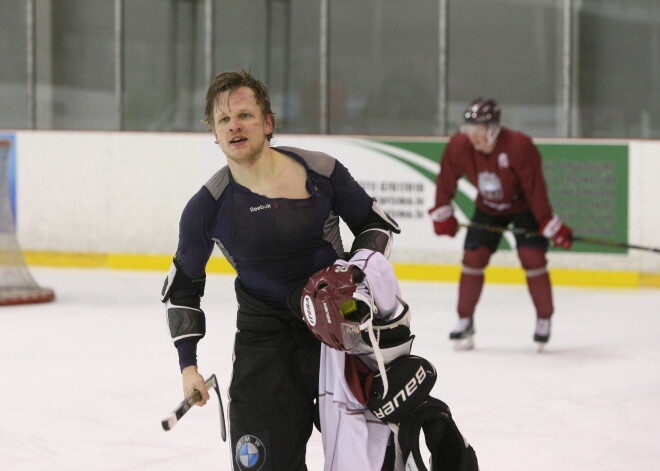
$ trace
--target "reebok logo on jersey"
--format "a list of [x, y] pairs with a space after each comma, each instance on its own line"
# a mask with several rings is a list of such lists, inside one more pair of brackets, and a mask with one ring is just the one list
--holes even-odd
[[266, 209], [270, 209], [271, 208], [271, 204], [267, 204], [254, 207], [250, 207], [250, 212], [254, 212]]

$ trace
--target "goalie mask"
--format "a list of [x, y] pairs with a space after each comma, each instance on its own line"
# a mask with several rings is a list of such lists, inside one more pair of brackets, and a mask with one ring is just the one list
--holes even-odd
[[355, 265], [333, 265], [312, 275], [303, 290], [301, 298], [301, 308], [303, 315], [303, 319], [310, 331], [322, 342], [332, 348], [343, 351], [354, 352], [362, 350], [367, 346], [362, 337], [362, 332], [366, 327], [363, 322], [371, 318], [371, 309], [357, 300], [361, 297], [356, 285], [365, 279], [364, 273]]

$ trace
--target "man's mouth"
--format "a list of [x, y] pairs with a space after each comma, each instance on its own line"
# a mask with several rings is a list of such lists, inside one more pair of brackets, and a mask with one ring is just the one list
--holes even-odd
[[239, 136], [230, 140], [230, 144], [235, 144], [247, 141], [247, 138], [240, 136]]

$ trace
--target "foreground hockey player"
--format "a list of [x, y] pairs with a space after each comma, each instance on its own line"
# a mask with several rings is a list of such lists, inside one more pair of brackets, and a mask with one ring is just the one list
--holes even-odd
[[[494, 100], [477, 98], [466, 107], [462, 130], [451, 138], [443, 154], [436, 184], [436, 206], [429, 211], [436, 234], [454, 237], [457, 232], [457, 223], [451, 202], [455, 195], [459, 178], [465, 175], [478, 191], [472, 222], [485, 226], [504, 228], [510, 224], [540, 235], [533, 237], [516, 234], [516, 246], [519, 259], [525, 271], [528, 288], [536, 310], [537, 321], [533, 339], [541, 345], [549, 341], [551, 330], [551, 318], [554, 310], [546, 257], [549, 238], [557, 248], [571, 249], [572, 243], [572, 230], [552, 211], [542, 170], [540, 153], [530, 138], [519, 132], [500, 126], [500, 108]], [[484, 284], [484, 271], [497, 248], [503, 233], [470, 227], [466, 234], [458, 300], [459, 322], [450, 334], [450, 339], [467, 342], [460, 344], [466, 348], [473, 348], [471, 338], [475, 331], [473, 317]]]
[[[445, 403], [429, 395], [437, 377], [434, 367], [424, 359], [410, 354], [414, 337], [410, 332], [410, 312], [407, 304], [401, 300], [400, 289], [392, 267], [380, 252], [363, 249], [356, 252], [349, 261], [337, 260], [333, 265], [314, 274], [304, 288], [301, 300], [301, 311], [308, 328], [322, 341], [319, 389], [319, 412], [325, 459], [324, 471], [397, 471], [401, 470], [462, 471], [478, 471], [477, 459], [473, 449], [459, 432]], [[421, 431], [430, 453], [430, 465], [426, 467], [419, 448]]]
[[232, 374], [228, 410], [233, 470], [304, 471], [306, 446], [312, 431], [318, 394], [320, 342], [305, 326], [299, 310], [300, 293], [310, 276], [345, 256], [338, 224], [341, 217], [355, 236], [350, 253], [365, 249], [388, 252], [393, 232], [399, 233], [398, 225], [385, 214], [338, 160], [324, 153], [295, 148], [269, 146], [276, 125], [266, 87], [249, 73], [242, 71], [218, 74], [209, 86], [206, 101], [206, 121], [228, 162], [188, 202], [181, 217], [177, 251], [162, 293], [162, 299], [166, 304], [169, 329], [178, 353], [184, 396], [196, 389], [202, 391], [203, 399], [197, 404], [204, 405], [209, 398], [197, 366], [197, 343], [206, 333], [205, 315], [199, 304], [205, 288], [205, 267], [216, 244], [237, 272], [235, 288], [238, 305]]

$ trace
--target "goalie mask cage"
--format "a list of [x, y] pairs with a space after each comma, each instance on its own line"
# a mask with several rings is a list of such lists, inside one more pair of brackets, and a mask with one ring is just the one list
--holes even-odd
[[40, 287], [35, 281], [28, 268], [18, 243], [10, 201], [8, 166], [9, 154], [11, 143], [7, 140], [0, 140], [0, 306], [53, 301], [55, 297], [53, 290]]

